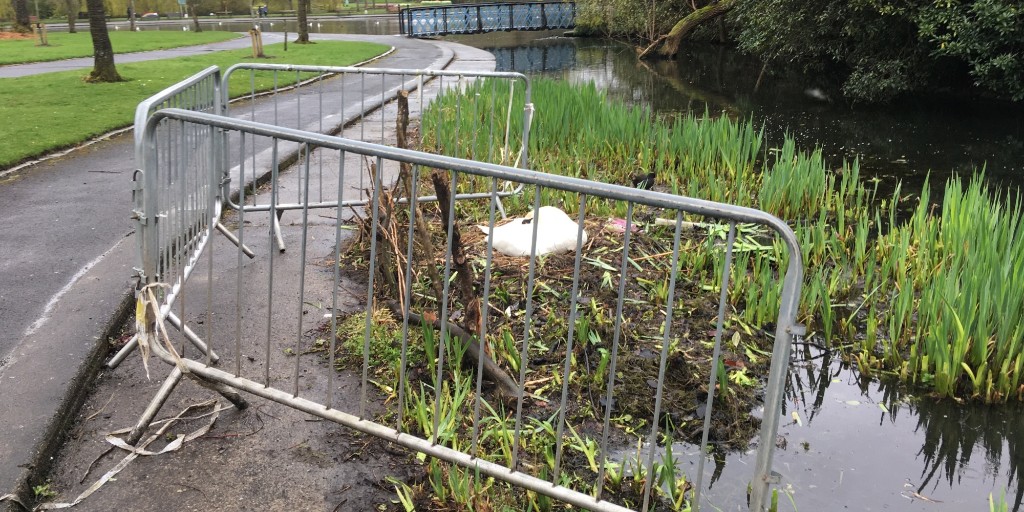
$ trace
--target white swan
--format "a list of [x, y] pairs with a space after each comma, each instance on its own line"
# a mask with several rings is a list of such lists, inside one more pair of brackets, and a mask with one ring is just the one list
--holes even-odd
[[[579, 227], [569, 216], [557, 207], [546, 206], [539, 208], [536, 219], [532, 219], [532, 211], [526, 217], [514, 218], [507, 223], [493, 228], [493, 243], [494, 249], [507, 256], [526, 256], [530, 254], [532, 236], [535, 222], [538, 230], [535, 254], [541, 255], [575, 249]], [[478, 225], [479, 229], [486, 234], [491, 231], [488, 226]], [[588, 236], [585, 230], [582, 235], [583, 244], [587, 242]]]

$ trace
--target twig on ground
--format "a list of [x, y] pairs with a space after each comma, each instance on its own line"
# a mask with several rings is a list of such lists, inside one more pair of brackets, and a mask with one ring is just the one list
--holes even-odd
[[102, 413], [112, 400], [115, 394], [111, 394], [110, 398], [106, 402], [101, 408], [94, 413], [86, 417], [84, 421], [89, 421], [97, 416]]
[[[518, 397], [518, 387], [513, 378], [506, 374], [487, 354], [479, 354], [478, 339], [454, 323], [448, 323], [447, 327], [451, 336], [458, 338], [466, 345], [468, 354], [476, 361], [483, 360], [484, 375], [497, 386], [497, 392], [504, 400]], [[410, 322], [419, 325], [428, 324], [436, 329], [441, 329], [440, 319], [426, 320], [421, 316], [409, 311], [408, 316]], [[388, 307], [399, 319], [403, 319], [403, 313], [398, 303], [392, 300], [387, 302]]]

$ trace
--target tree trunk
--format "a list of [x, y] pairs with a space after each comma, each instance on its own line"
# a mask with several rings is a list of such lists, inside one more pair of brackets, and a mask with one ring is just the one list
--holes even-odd
[[661, 36], [640, 53], [640, 59], [646, 59], [651, 57], [656, 53], [663, 57], [673, 57], [677, 54], [682, 40], [696, 28], [707, 21], [718, 18], [730, 10], [735, 6], [736, 0], [721, 0], [716, 3], [705, 6], [692, 12], [678, 21], [668, 34]]
[[14, 9], [15, 15], [14, 31], [20, 33], [26, 34], [32, 32], [30, 17], [27, 0], [12, 0], [12, 5]]
[[65, 6], [67, 11], [68, 21], [68, 33], [77, 33], [76, 24], [80, 8], [80, 4], [79, 0], [65, 0]]
[[301, 44], [309, 43], [309, 37], [307, 17], [307, 12], [309, 9], [309, 0], [299, 0], [298, 5], [297, 18], [298, 32], [298, 36], [294, 43]]
[[197, 11], [197, 6], [196, 2], [189, 2], [185, 5], [188, 11], [188, 14], [192, 20], [193, 27], [193, 31], [198, 33], [202, 31], [199, 21], [199, 17]]
[[118, 82], [123, 80], [118, 73], [115, 67], [113, 49], [110, 41], [106, 24], [106, 18], [103, 0], [87, 0], [87, 8], [89, 16], [90, 29], [94, 52], [94, 67], [86, 80], [90, 82]]

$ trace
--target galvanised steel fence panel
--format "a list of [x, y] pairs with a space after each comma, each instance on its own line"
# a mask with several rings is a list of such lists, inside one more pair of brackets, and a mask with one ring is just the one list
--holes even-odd
[[462, 4], [458, 5], [404, 8], [399, 11], [400, 30], [402, 34], [414, 37], [423, 37], [454, 34], [473, 34], [497, 31], [570, 29], [575, 27], [575, 2], [557, 2], [553, 1], [506, 4], [497, 3], [483, 4]]
[[[181, 320], [186, 327], [202, 321], [215, 331], [205, 340], [222, 354], [219, 368], [207, 357], [178, 359], [158, 345], [152, 349], [165, 363], [178, 364], [195, 378], [253, 394], [588, 510], [617, 511], [628, 509], [603, 492], [610, 451], [611, 416], [616, 402], [616, 375], [627, 289], [636, 289], [631, 253], [637, 208], [659, 209], [661, 217], [672, 219], [671, 269], [665, 302], [659, 313], [666, 320], [648, 335], [661, 341], [660, 368], [654, 385], [655, 402], [641, 463], [652, 476], [663, 396], [674, 386], [665, 371], [672, 330], [684, 218], [703, 217], [729, 231], [724, 244], [706, 244], [706, 250], [723, 259], [712, 369], [717, 367], [738, 223], [757, 223], [774, 232], [787, 252], [776, 331], [757, 458], [750, 489], [751, 507], [761, 512], [768, 503], [771, 467], [791, 342], [802, 329], [795, 321], [803, 273], [800, 248], [793, 232], [782, 220], [759, 210], [493, 164], [409, 150], [199, 112], [165, 108], [149, 118], [142, 141], [146, 179], [136, 202], [143, 284], [158, 287], [165, 276], [160, 255], [171, 244], [170, 257], [209, 265], [207, 279], [194, 281], [189, 296], [217, 297]], [[533, 199], [528, 208], [537, 219], [545, 192], [557, 191], [578, 222], [571, 279], [543, 277], [540, 258], [524, 257], [520, 266], [525, 287], [516, 314], [504, 315], [487, 307], [495, 299], [491, 270], [497, 265], [492, 234], [473, 256], [484, 272], [479, 329], [466, 340], [484, 354], [484, 342], [501, 323], [522, 325], [518, 370], [503, 427], [511, 439], [511, 454], [481, 453], [482, 436], [494, 418], [481, 413], [496, 397], [482, 386], [484, 357], [479, 359], [471, 398], [459, 410], [441, 411], [453, 398], [440, 383], [457, 383], [462, 372], [445, 365], [449, 337], [438, 337], [435, 352], [422, 357], [435, 361], [435, 374], [419, 377], [421, 398], [433, 400], [433, 425], [407, 429], [400, 420], [394, 427], [375, 422], [369, 367], [374, 314], [384, 306], [374, 300], [381, 268], [394, 268], [399, 293], [392, 307], [400, 327], [401, 362], [390, 407], [401, 407], [415, 390], [410, 372], [410, 342], [418, 328], [411, 325], [433, 306], [439, 332], [456, 333], [453, 240], [450, 230], [436, 268], [443, 286], [439, 303], [427, 306], [413, 293], [419, 263], [415, 262], [413, 226], [419, 212], [415, 184], [407, 202], [394, 201], [390, 184], [403, 171], [416, 185], [429, 169], [442, 174], [455, 190], [461, 180], [477, 177], [491, 181], [487, 222], [495, 225], [498, 182], [515, 181], [527, 187], [524, 197]], [[241, 249], [215, 250], [207, 244], [195, 243], [180, 251], [163, 237], [158, 224], [181, 203], [182, 188], [164, 185], [166, 172], [176, 172], [182, 155], [175, 130], [160, 132], [159, 126], [175, 126], [178, 133], [226, 133], [233, 142], [227, 150], [229, 161], [241, 165], [250, 160], [248, 138], [267, 137], [274, 153], [284, 144], [299, 144], [304, 154], [328, 154], [338, 194], [369, 168], [368, 205], [357, 211], [335, 205], [334, 215], [311, 215], [310, 193], [300, 196], [301, 220], [284, 227], [284, 235], [302, 247], [300, 253], [276, 256], [271, 223], [247, 228], [244, 208], [237, 215], [238, 235], [262, 255], [250, 265], [244, 265]], [[582, 261], [590, 255], [583, 239], [584, 224], [596, 202], [618, 205], [625, 214], [618, 268], [608, 272], [609, 285], [618, 290], [608, 307], [616, 311], [606, 373], [595, 376], [603, 382], [603, 398], [590, 403], [601, 439], [596, 452], [597, 476], [590, 482], [562, 478], [569, 434], [584, 431], [583, 419], [566, 414], [570, 375], [593, 370], [574, 358], [575, 324], [588, 304], [580, 287]], [[368, 249], [365, 280], [365, 322], [360, 321], [363, 366], [359, 396], [338, 396], [334, 366], [306, 352], [313, 341], [304, 335], [313, 326], [304, 314], [312, 304], [322, 304], [328, 336], [326, 351], [335, 357], [340, 307], [354, 304], [353, 284], [341, 278], [344, 251], [358, 251], [344, 226], [353, 223], [378, 234], [390, 218], [406, 219], [410, 228], [404, 239], [372, 235], [365, 238]], [[545, 479], [535, 465], [525, 463], [520, 448], [537, 422], [554, 421], [552, 466]], [[561, 340], [537, 339], [542, 292], [568, 298], [568, 334]], [[309, 184], [313, 170], [308, 157], [290, 169], [275, 164], [264, 191], [273, 217], [281, 191]], [[526, 407], [528, 371], [557, 373], [564, 385], [547, 395], [551, 408]], [[531, 356], [529, 347], [536, 342], [565, 344], [565, 357], [553, 370]], [[695, 508], [700, 507], [709, 427], [706, 419], [695, 481]], [[188, 271], [165, 296], [161, 311], [169, 311], [190, 285]], [[137, 427], [141, 432], [166, 396], [154, 401]], [[649, 510], [653, 477], [648, 477], [639, 510]], [[713, 371], [704, 416], [710, 419], [715, 404]], [[454, 200], [437, 214], [457, 221]], [[207, 203], [205, 227], [218, 220], [216, 209]], [[325, 253], [332, 254], [329, 274], [321, 264]], [[531, 243], [536, 244], [540, 222], [533, 222]], [[214, 146], [196, 145], [203, 152]]]
[[[527, 168], [529, 155], [529, 138], [533, 109], [530, 80], [521, 73], [504, 72], [428, 70], [242, 63], [233, 66], [224, 72], [222, 106], [226, 116], [391, 145], [396, 142], [387, 138], [394, 121], [388, 121], [378, 112], [401, 91], [416, 93], [408, 99], [417, 112], [423, 112], [425, 89], [429, 87], [441, 93], [460, 90], [475, 80], [488, 80], [492, 99], [500, 93], [508, 93], [509, 103], [500, 105], [475, 97], [465, 98], [459, 93], [454, 108], [475, 121], [475, 131], [482, 134], [482, 139], [496, 133], [504, 133], [504, 146], [483, 152], [457, 144], [449, 156], [466, 157]], [[330, 188], [323, 186], [325, 169], [318, 154], [312, 154], [314, 172], [309, 176], [312, 181], [308, 189], [314, 198], [304, 198], [305, 187], [299, 187], [295, 196], [281, 196], [274, 208], [278, 216], [291, 209], [337, 207], [339, 199]], [[264, 180], [272, 163], [269, 139], [251, 136], [247, 141], [250, 159], [246, 166], [225, 165], [224, 185], [229, 188], [232, 183], [258, 184]], [[270, 211], [270, 205], [264, 202], [237, 203], [230, 193], [225, 193], [230, 208], [251, 211]], [[299, 146], [285, 144], [278, 147], [278, 157], [290, 163], [305, 157]], [[242, 99], [250, 100], [232, 105], [228, 100], [229, 90], [247, 90]], [[489, 193], [460, 193], [456, 199], [487, 198]], [[343, 207], [365, 205], [367, 199], [359, 197], [341, 203]], [[500, 198], [516, 194], [520, 190], [513, 186], [501, 189]], [[368, 116], [376, 112], [379, 123], [368, 122]], [[258, 93], [257, 84], [272, 88]], [[418, 201], [433, 201], [433, 196], [423, 196]], [[513, 117], [520, 128], [512, 129]], [[224, 144], [229, 146], [238, 142], [225, 140]], [[291, 86], [281, 86], [287, 79]]]
[[[211, 66], [141, 102], [136, 108], [134, 142], [135, 161], [141, 165], [135, 173], [133, 194], [138, 202], [147, 180], [152, 180], [152, 187], [161, 192], [148, 195], [152, 202], [133, 210], [133, 216], [154, 226], [149, 232], [150, 240], [137, 239], [139, 250], [149, 251], [146, 260], [150, 266], [135, 269], [142, 280], [151, 278], [179, 289], [196, 266], [190, 256], [208, 243], [213, 229], [228, 232], [218, 221], [222, 207], [218, 194], [220, 184], [216, 172], [221, 140], [208, 128], [163, 122], [153, 128], [158, 137], [175, 148], [175, 154], [164, 152], [161, 177], [147, 176], [142, 169], [155, 167], [158, 162], [144, 162], [148, 154], [144, 149], [143, 130], [151, 116], [160, 109], [173, 108], [212, 113], [221, 113], [221, 74], [218, 66]], [[138, 345], [136, 336], [107, 364], [113, 369]], [[208, 347], [189, 328], [185, 333], [189, 340], [205, 353]], [[185, 312], [182, 308], [177, 313], [168, 311], [168, 321], [177, 328], [182, 328], [177, 317]], [[161, 212], [158, 217], [146, 217], [157, 211]], [[218, 357], [210, 351], [209, 355], [214, 362]]]

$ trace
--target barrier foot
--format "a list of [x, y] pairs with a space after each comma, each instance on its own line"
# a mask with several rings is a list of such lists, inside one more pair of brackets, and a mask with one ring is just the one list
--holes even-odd
[[145, 410], [139, 420], [130, 432], [125, 442], [135, 447], [153, 420], [156, 415], [169, 397], [171, 393], [180, 380], [183, 374], [179, 368], [175, 367], [165, 380], [158, 391]]
[[[169, 322], [178, 330], [198, 349], [206, 356], [209, 349], [207, 345], [187, 326], [183, 326], [179, 318], [171, 312], [166, 317]], [[137, 333], [105, 364], [108, 369], [116, 369], [137, 346], [138, 342]], [[215, 363], [219, 360], [219, 356], [215, 352], [210, 354], [211, 361]]]
[[136, 334], [112, 357], [110, 361], [108, 361], [106, 365], [108, 369], [114, 369], [136, 348], [138, 341], [137, 334]]
[[172, 312], [168, 312], [165, 318], [171, 323], [171, 325], [184, 335], [186, 339], [192, 343], [203, 355], [208, 355], [214, 364], [219, 360], [219, 356], [209, 348], [207, 344], [192, 331], [187, 325], [183, 325], [180, 319]]
[[[176, 365], [163, 383], [143, 413], [139, 420], [129, 433], [126, 442], [130, 445], [135, 446], [144, 434], [183, 376], [182, 372]], [[234, 389], [221, 383], [209, 381], [194, 375], [189, 374], [199, 385], [217, 392], [240, 410], [248, 408], [248, 402]]]
[[218, 222], [215, 227], [220, 232], [233, 244], [241, 249], [244, 254], [251, 259], [255, 258], [255, 253], [248, 247], [240, 243], [239, 239], [225, 226], [222, 223]]
[[283, 238], [280, 226], [280, 219], [283, 214], [283, 210], [278, 210], [276, 215], [272, 215], [272, 227], [276, 242], [280, 252], [285, 252], [286, 248]]
[[237, 390], [222, 383], [205, 379], [193, 374], [188, 375], [198, 384], [206, 388], [217, 392], [236, 407], [237, 409], [242, 410], [248, 407], [248, 403]]

